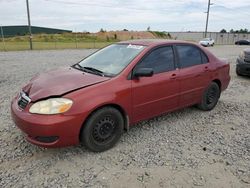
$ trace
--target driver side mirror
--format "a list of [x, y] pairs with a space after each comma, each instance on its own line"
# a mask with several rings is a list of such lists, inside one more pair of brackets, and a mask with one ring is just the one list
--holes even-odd
[[151, 68], [139, 68], [135, 70], [133, 74], [133, 76], [137, 78], [142, 77], [152, 77], [154, 73], [153, 69]]

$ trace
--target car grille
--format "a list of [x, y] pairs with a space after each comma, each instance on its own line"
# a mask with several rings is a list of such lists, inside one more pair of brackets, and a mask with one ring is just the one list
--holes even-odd
[[25, 109], [28, 104], [29, 104], [31, 100], [26, 94], [27, 93], [21, 92], [20, 91], [19, 97], [17, 102], [18, 106], [22, 109]]

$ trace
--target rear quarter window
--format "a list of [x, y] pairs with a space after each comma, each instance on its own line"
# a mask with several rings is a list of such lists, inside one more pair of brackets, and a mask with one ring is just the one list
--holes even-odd
[[202, 61], [203, 64], [205, 64], [209, 62], [209, 60], [207, 56], [204, 52], [200, 50]]

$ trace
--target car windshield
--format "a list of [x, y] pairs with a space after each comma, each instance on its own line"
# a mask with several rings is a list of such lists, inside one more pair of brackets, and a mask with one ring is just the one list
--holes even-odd
[[210, 38], [204, 38], [203, 41], [210, 41]]
[[121, 72], [144, 48], [145, 50], [145, 46], [138, 45], [124, 44], [115, 44], [108, 46], [100, 50], [86, 58], [82, 60], [79, 64], [82, 68], [86, 68], [89, 70], [96, 70], [108, 76], [114, 76]]

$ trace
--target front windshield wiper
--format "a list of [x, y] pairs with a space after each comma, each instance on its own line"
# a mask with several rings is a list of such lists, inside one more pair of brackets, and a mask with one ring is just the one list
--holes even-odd
[[102, 76], [104, 76], [104, 72], [101, 71], [95, 68], [91, 67], [81, 67], [85, 70], [87, 70]]
[[83, 67], [79, 64], [76, 64], [72, 66], [75, 68], [81, 70], [85, 72], [86, 72], [102, 76], [106, 76], [103, 72], [99, 70], [92, 67]]
[[85, 72], [94, 74], [105, 77], [114, 77], [115, 75], [116, 74], [108, 73], [104, 72], [92, 67], [84, 67], [79, 64], [74, 64], [76, 65], [71, 66], [77, 69]]

